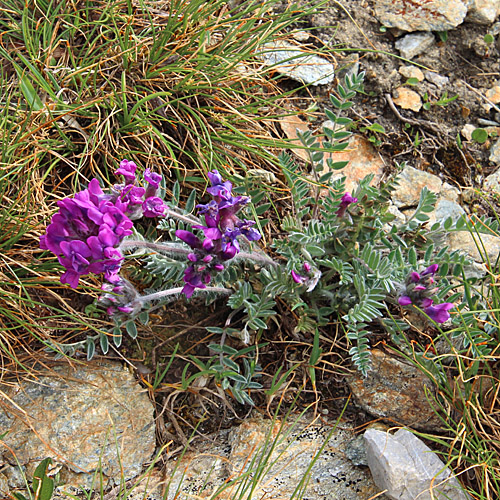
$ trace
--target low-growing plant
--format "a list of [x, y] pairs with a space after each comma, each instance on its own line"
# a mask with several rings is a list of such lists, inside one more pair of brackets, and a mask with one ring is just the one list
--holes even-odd
[[[60, 280], [76, 288], [81, 275], [104, 273], [103, 294], [99, 301], [116, 324], [112, 331], [98, 336], [103, 353], [108, 351], [110, 338], [119, 347], [124, 329], [133, 339], [137, 336], [136, 319], [147, 323], [149, 309], [183, 297], [190, 299], [203, 296], [207, 304], [223, 296], [233, 310], [222, 333], [237, 337], [246, 343], [260, 336], [276, 313], [276, 300], [286, 303], [297, 318], [294, 332], [308, 334], [332, 321], [341, 321], [349, 341], [352, 361], [364, 375], [370, 369], [369, 340], [375, 330], [387, 331], [398, 339], [397, 330], [404, 327], [404, 309], [411, 306], [436, 323], [448, 322], [456, 295], [446, 299], [455, 286], [451, 276], [463, 276], [466, 260], [458, 251], [451, 251], [442, 243], [446, 230], [467, 230], [465, 220], [438, 222], [428, 229], [427, 224], [437, 198], [434, 193], [424, 187], [417, 207], [406, 223], [397, 224], [388, 209], [391, 195], [398, 184], [396, 176], [376, 187], [371, 185], [372, 175], [365, 177], [352, 193], [346, 192], [345, 177], [334, 178], [334, 173], [345, 167], [347, 162], [334, 162], [334, 153], [348, 147], [350, 119], [341, 114], [353, 104], [351, 100], [361, 88], [364, 74], [346, 76], [330, 100], [336, 111], [325, 111], [334, 128], [324, 128], [324, 140], [307, 132], [298, 135], [309, 154], [313, 178], [304, 174], [288, 154], [281, 153], [279, 161], [294, 202], [290, 213], [283, 218], [281, 228], [285, 236], [272, 242], [272, 257], [257, 248], [255, 242], [261, 238], [254, 221], [241, 214], [257, 212], [247, 196], [233, 194], [233, 183], [224, 180], [218, 171], [209, 172], [208, 203], [196, 204], [196, 192], [192, 192], [183, 208], [178, 206], [178, 185], [171, 204], [161, 199], [161, 177], [146, 168], [143, 187], [136, 178], [136, 164], [124, 159], [117, 171], [126, 180], [108, 193], [101, 190], [98, 179], [91, 180], [88, 188], [58, 203], [60, 208], [41, 240], [42, 247], [53, 251], [66, 270]], [[247, 364], [239, 365], [233, 357], [237, 354], [220, 345], [221, 362], [199, 365], [200, 370], [211, 374], [226, 388], [245, 394], [253, 387], [251, 379], [256, 373]], [[136, 258], [142, 251], [145, 262], [143, 272], [155, 285], [142, 293], [120, 274], [125, 255], [131, 251]], [[147, 241], [133, 226], [140, 216], [161, 218], [157, 228], [165, 233], [165, 241]], [[90, 337], [75, 347], [86, 348], [89, 359], [94, 355], [96, 338]], [[233, 328], [230, 321], [236, 314], [241, 327]], [[57, 349], [63, 353], [68, 347], [58, 344]]]

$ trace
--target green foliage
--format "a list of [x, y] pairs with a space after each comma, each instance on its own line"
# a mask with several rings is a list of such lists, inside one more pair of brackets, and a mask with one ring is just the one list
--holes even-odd
[[[54, 490], [54, 479], [53, 479], [47, 475], [48, 468], [53, 460], [50, 458], [44, 458], [36, 468], [33, 474], [33, 478], [31, 487], [30, 498], [33, 498], [37, 500], [51, 500]], [[28, 500], [25, 496], [16, 492], [13, 494], [16, 500]]]
[[[189, 364], [184, 367], [181, 384], [184, 391], [199, 377], [211, 377], [221, 389], [231, 394], [238, 403], [254, 405], [250, 392], [262, 388], [261, 384], [253, 379], [260, 377], [262, 369], [255, 361], [255, 351], [257, 347], [263, 347], [264, 343], [257, 346], [251, 346], [238, 350], [224, 344], [211, 344], [207, 347], [217, 355], [211, 357], [205, 362], [194, 356], [190, 356], [191, 361], [200, 371], [188, 377]], [[208, 327], [209, 332], [223, 335], [226, 330], [216, 327]]]

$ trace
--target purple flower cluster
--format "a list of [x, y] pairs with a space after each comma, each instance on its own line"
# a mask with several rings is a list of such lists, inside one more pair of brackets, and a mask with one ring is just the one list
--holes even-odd
[[238, 219], [237, 214], [245, 204], [249, 201], [248, 197], [231, 195], [232, 185], [230, 181], [223, 181], [219, 171], [215, 170], [207, 174], [212, 185], [206, 191], [211, 194], [213, 199], [207, 205], [198, 205], [199, 213], [204, 215], [206, 226], [198, 225], [193, 227], [202, 231], [204, 236], [203, 240], [190, 231], [182, 230], [176, 230], [176, 236], [189, 245], [193, 250], [187, 257], [192, 264], [185, 269], [183, 293], [189, 298], [196, 288], [205, 288], [210, 281], [212, 274], [223, 270], [225, 261], [232, 259], [241, 249], [237, 238], [241, 235], [250, 241], [258, 240], [261, 236], [259, 232], [252, 227], [256, 222]]
[[438, 289], [432, 286], [435, 283], [434, 276], [438, 269], [438, 264], [433, 264], [427, 268], [421, 273], [411, 272], [406, 281], [404, 294], [399, 297], [398, 301], [400, 305], [404, 306], [415, 304], [422, 308], [429, 317], [437, 323], [443, 323], [451, 317], [447, 311], [455, 306], [450, 303], [443, 303], [434, 305], [432, 297]]
[[163, 215], [166, 208], [162, 200], [155, 195], [161, 177], [146, 170], [145, 177], [148, 187], [144, 188], [135, 185], [136, 180], [135, 173], [137, 166], [131, 161], [123, 160], [115, 174], [124, 176], [125, 184], [115, 185], [112, 193], [107, 194], [102, 191], [98, 179], [92, 179], [87, 188], [75, 194], [74, 198], [67, 198], [57, 202], [59, 210], [52, 218], [45, 235], [40, 237], [40, 247], [54, 253], [66, 270], [60, 278], [61, 283], [67, 283], [73, 288], [77, 288], [81, 275], [105, 273], [105, 279], [111, 283], [116, 283], [120, 279], [118, 275], [123, 259], [119, 246], [122, 240], [132, 233], [133, 219], [141, 216], [152, 217]]

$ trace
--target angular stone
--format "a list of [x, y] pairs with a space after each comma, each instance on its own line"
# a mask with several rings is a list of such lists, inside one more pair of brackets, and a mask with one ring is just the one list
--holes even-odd
[[422, 71], [417, 67], [415, 66], [409, 65], [407, 66], [401, 66], [398, 70], [400, 74], [406, 78], [413, 78], [419, 81], [419, 82], [424, 80], [424, 75]]
[[487, 177], [484, 181], [484, 182], [483, 186], [485, 190], [495, 192], [500, 195], [500, 170], [497, 170], [497, 171]]
[[500, 86], [495, 84], [492, 88], [488, 89], [485, 93], [485, 95], [488, 99], [490, 101], [495, 104], [496, 104], [500, 103]]
[[[500, 249], [500, 238], [496, 236], [487, 234], [472, 234], [467, 231], [462, 231], [458, 232], [451, 232], [448, 236], [448, 241], [451, 250], [460, 250], [466, 253], [471, 258], [480, 263], [484, 262], [486, 257], [484, 254], [486, 254], [490, 262], [494, 263], [498, 257]], [[478, 245], [481, 250], [479, 252]]]
[[406, 429], [400, 429], [394, 435], [374, 429], [368, 429], [364, 434], [367, 450], [367, 461], [375, 482], [380, 488], [385, 490], [388, 497], [395, 500], [441, 500], [450, 499], [457, 500], [470, 500], [470, 496], [463, 490], [457, 479], [434, 452], [419, 439]]
[[67, 365], [56, 366], [52, 372], [44, 373], [34, 382], [22, 382], [13, 387], [0, 387], [7, 397], [1, 402], [4, 410], [0, 410], [0, 430], [10, 432], [2, 439], [6, 445], [2, 451], [4, 460], [16, 466], [16, 460], [6, 449], [11, 449], [20, 465], [28, 464], [28, 472], [44, 458], [51, 457], [55, 463], [64, 465], [61, 474], [77, 484], [91, 485], [93, 473], [99, 469], [111, 482], [130, 479], [138, 475], [144, 463], [151, 458], [155, 448], [155, 429], [152, 405], [146, 392], [137, 383], [132, 374], [118, 363], [93, 364], [73, 368]]
[[435, 39], [433, 33], [418, 33], [407, 35], [396, 41], [395, 45], [403, 57], [410, 60], [426, 51], [428, 49], [435, 43]]
[[[385, 164], [382, 158], [373, 146], [371, 142], [361, 135], [354, 134], [349, 141], [349, 146], [343, 151], [325, 155], [325, 163], [327, 158], [331, 158], [334, 162], [343, 161], [349, 161], [348, 165], [340, 171], [337, 177], [346, 176], [346, 191], [352, 192], [357, 186], [359, 181], [369, 174], [373, 174], [374, 178], [372, 182], [373, 185], [378, 185], [383, 175]], [[326, 172], [326, 162], [324, 172]]]
[[334, 68], [333, 64], [323, 57], [307, 53], [296, 46], [289, 43], [280, 41], [265, 46], [259, 56], [266, 65], [271, 66], [275, 70], [284, 75], [305, 84], [318, 85], [323, 85], [332, 82], [334, 78]]
[[422, 102], [419, 94], [412, 90], [405, 87], [400, 87], [395, 89], [393, 101], [397, 105], [403, 109], [408, 109], [417, 112], [422, 108]]
[[402, 171], [398, 178], [399, 180], [399, 185], [393, 194], [393, 201], [397, 208], [415, 206], [418, 202], [421, 190], [425, 187], [438, 194], [440, 193], [443, 185], [442, 179], [430, 173], [424, 172], [409, 166], [406, 166]]
[[416, 368], [411, 364], [404, 362], [377, 349], [371, 350], [372, 367], [366, 378], [357, 373], [347, 379], [348, 384], [359, 405], [367, 412], [378, 417], [391, 420], [391, 422], [408, 426], [421, 430], [439, 430], [441, 426], [441, 421], [431, 408], [426, 397], [426, 391], [431, 393], [435, 390], [432, 382]]
[[479, 24], [492, 24], [496, 19], [500, 10], [500, 0], [466, 0], [465, 2], [468, 8], [466, 20], [472, 22]]
[[449, 83], [449, 78], [445, 76], [436, 73], [432, 71], [425, 71], [425, 78], [431, 83], [435, 85], [440, 88]]
[[384, 26], [398, 28], [408, 32], [419, 31], [445, 31], [456, 27], [462, 23], [467, 13], [467, 8], [462, 0], [375, 0], [375, 16]]
[[489, 161], [496, 164], [500, 164], [500, 139], [499, 139], [490, 147]]

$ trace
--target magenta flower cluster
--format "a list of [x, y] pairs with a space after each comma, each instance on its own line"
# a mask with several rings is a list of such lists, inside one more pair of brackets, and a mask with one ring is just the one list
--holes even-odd
[[137, 186], [135, 172], [137, 167], [134, 162], [123, 160], [115, 174], [125, 177], [125, 183], [115, 185], [110, 193], [104, 193], [97, 178], [92, 179], [87, 188], [75, 194], [74, 198], [66, 198], [57, 202], [59, 210], [52, 218], [45, 235], [40, 237], [40, 247], [54, 253], [66, 270], [60, 279], [61, 283], [67, 283], [73, 288], [77, 287], [81, 276], [104, 273], [106, 281], [116, 284], [120, 279], [118, 275], [124, 257], [119, 248], [120, 244], [125, 237], [132, 234], [133, 220], [143, 216], [148, 217], [156, 217], [165, 214], [166, 207], [161, 199], [155, 196], [161, 176], [146, 170], [144, 177], [148, 187]]
[[404, 294], [399, 297], [398, 301], [400, 305], [405, 306], [414, 304], [422, 308], [429, 317], [437, 323], [443, 323], [450, 318], [449, 310], [455, 306], [451, 303], [446, 303], [435, 304], [432, 298], [438, 289], [433, 286], [435, 282], [434, 276], [438, 269], [438, 264], [433, 264], [427, 268], [421, 273], [411, 272], [406, 281]]
[[203, 214], [206, 226], [198, 225], [192, 227], [203, 232], [203, 239], [201, 239], [192, 232], [185, 230], [176, 230], [176, 236], [189, 245], [193, 251], [187, 255], [191, 264], [185, 269], [183, 293], [189, 298], [196, 288], [205, 288], [211, 279], [212, 275], [223, 270], [225, 262], [233, 258], [240, 250], [238, 239], [240, 235], [251, 241], [258, 240], [261, 236], [259, 232], [252, 227], [256, 223], [249, 220], [241, 220], [236, 214], [249, 202], [249, 198], [242, 196], [232, 196], [232, 184], [228, 181], [223, 181], [218, 171], [208, 172], [208, 175], [211, 185], [207, 190], [213, 199], [206, 205], [197, 205], [200, 214]]

